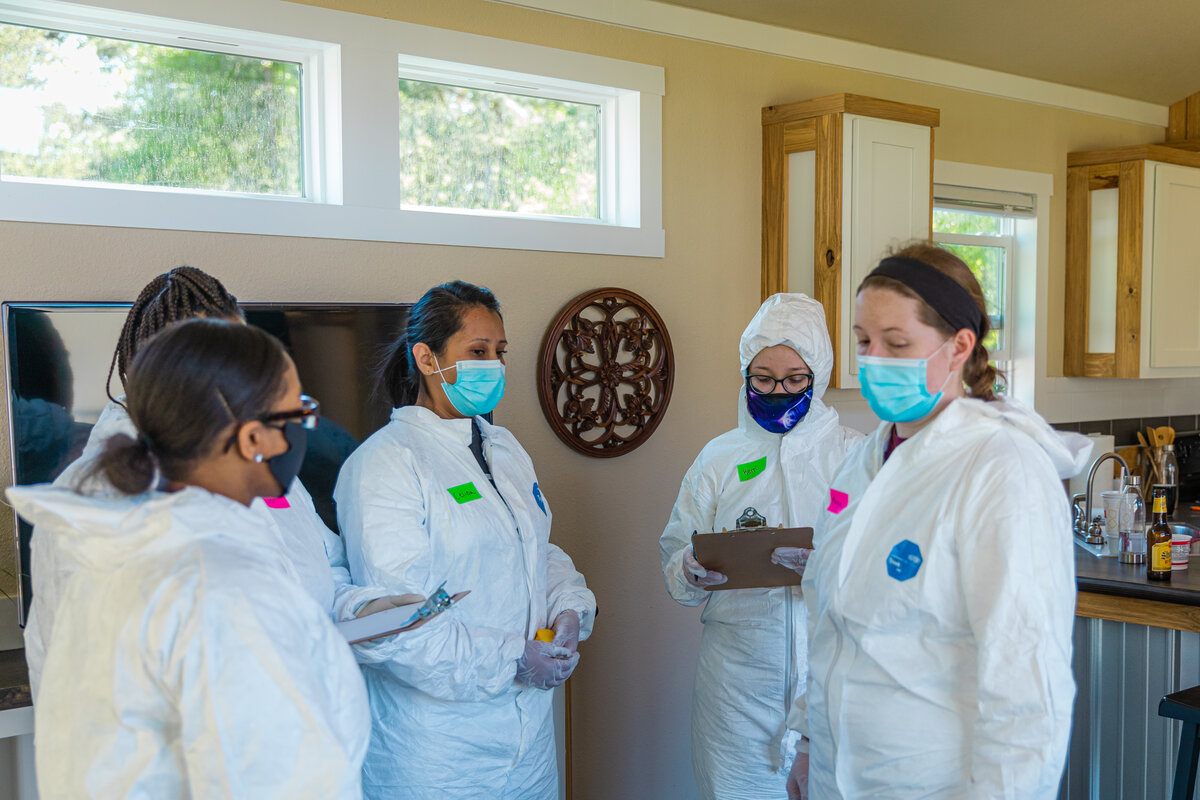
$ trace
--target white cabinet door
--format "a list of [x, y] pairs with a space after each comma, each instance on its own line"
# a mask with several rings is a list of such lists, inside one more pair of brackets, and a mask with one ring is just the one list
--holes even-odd
[[844, 118], [843, 141], [843, 267], [840, 371], [843, 388], [857, 387], [856, 340], [852, 333], [855, 293], [860, 283], [888, 250], [914, 239], [930, 238], [931, 150], [930, 127], [847, 114]]
[[[1200, 375], [1200, 169], [1159, 163], [1146, 164], [1154, 170], [1154, 191], [1147, 198], [1153, 197], [1152, 255], [1148, 272], [1150, 279], [1149, 318], [1142, 320], [1143, 335], [1149, 333], [1149, 363], [1143, 362], [1141, 371], [1144, 377]], [[1148, 306], [1143, 302], [1143, 315]]]

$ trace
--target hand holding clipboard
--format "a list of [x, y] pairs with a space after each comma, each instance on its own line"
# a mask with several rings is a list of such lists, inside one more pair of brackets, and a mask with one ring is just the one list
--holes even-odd
[[777, 548], [799, 548], [812, 550], [814, 530], [810, 527], [792, 528], [775, 528], [757, 527], [718, 533], [692, 533], [692, 545], [696, 560], [707, 569], [722, 573], [729, 579], [725, 582], [704, 588], [711, 591], [746, 588], [767, 588], [800, 585], [801, 576], [792, 565], [784, 565], [772, 562], [772, 553]]

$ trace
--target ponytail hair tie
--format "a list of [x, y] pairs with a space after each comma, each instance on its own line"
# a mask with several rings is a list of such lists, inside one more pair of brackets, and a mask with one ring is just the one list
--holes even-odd
[[145, 433], [139, 432], [136, 438], [137, 444], [151, 454], [154, 450], [153, 441]]

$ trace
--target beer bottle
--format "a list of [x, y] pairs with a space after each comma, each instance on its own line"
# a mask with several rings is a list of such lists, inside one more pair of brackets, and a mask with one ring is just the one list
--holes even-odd
[[1171, 561], [1172, 533], [1167, 521], [1167, 492], [1164, 486], [1154, 486], [1152, 498], [1152, 524], [1147, 533], [1147, 579], [1152, 580], [1169, 580], [1171, 576]]

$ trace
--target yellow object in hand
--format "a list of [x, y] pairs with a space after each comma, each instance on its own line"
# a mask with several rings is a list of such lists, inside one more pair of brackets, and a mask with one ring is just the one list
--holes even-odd
[[555, 637], [555, 632], [551, 629], [542, 628], [537, 630], [535, 636], [535, 640], [542, 642], [552, 642]]

